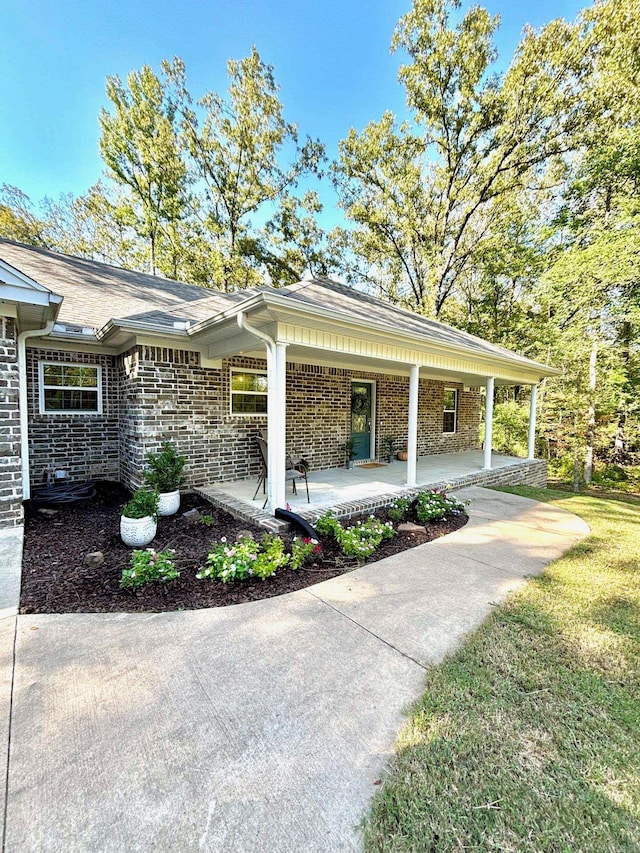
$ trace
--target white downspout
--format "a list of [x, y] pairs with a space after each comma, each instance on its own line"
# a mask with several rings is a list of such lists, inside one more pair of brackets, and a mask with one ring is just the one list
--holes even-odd
[[267, 484], [269, 509], [273, 512], [276, 508], [285, 506], [285, 481], [284, 477], [286, 452], [286, 363], [284, 355], [286, 345], [278, 343], [265, 332], [249, 324], [242, 310], [237, 316], [238, 327], [263, 341], [267, 350], [267, 371], [268, 387], [267, 391], [269, 440], [268, 441], [268, 477]]
[[46, 336], [53, 330], [55, 319], [47, 322], [43, 328], [25, 331], [19, 334], [17, 338], [17, 350], [19, 381], [19, 406], [22, 482], [23, 500], [28, 500], [30, 496], [30, 469], [29, 446], [28, 409], [27, 374], [26, 369], [26, 342], [27, 338]]

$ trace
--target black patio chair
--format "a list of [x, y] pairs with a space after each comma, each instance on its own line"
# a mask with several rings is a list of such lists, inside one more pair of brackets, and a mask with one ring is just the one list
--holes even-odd
[[[268, 447], [267, 443], [263, 438], [256, 436], [255, 440], [258, 446], [262, 465], [262, 469], [253, 498], [254, 501], [262, 485], [263, 490], [263, 494], [266, 494], [266, 484], [268, 476]], [[290, 457], [287, 457], [287, 466], [285, 472], [285, 481], [292, 481], [293, 495], [297, 495], [297, 489], [296, 480], [301, 479], [305, 482], [308, 504], [310, 501], [307, 474], [306, 467], [302, 466], [298, 468], [295, 467]], [[263, 510], [266, 505], [268, 498], [266, 498], [263, 506]]]

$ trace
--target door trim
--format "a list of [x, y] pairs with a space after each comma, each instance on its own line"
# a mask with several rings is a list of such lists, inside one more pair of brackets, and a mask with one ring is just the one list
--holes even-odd
[[[360, 379], [352, 377], [350, 381], [350, 387], [354, 384], [369, 384], [371, 387], [371, 430], [370, 437], [369, 460], [375, 460], [376, 456], [375, 452], [376, 446], [376, 420], [377, 398], [377, 381], [370, 379]], [[351, 402], [349, 415], [351, 419]], [[360, 461], [368, 461], [366, 460], [357, 460]]]

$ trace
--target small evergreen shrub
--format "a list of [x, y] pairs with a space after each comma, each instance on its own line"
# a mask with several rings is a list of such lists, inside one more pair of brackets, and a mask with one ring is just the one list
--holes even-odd
[[158, 512], [158, 503], [159, 497], [157, 491], [144, 488], [140, 488], [135, 491], [131, 499], [122, 508], [122, 515], [128, 518], [139, 519], [149, 516], [157, 518]]
[[170, 442], [166, 441], [161, 444], [161, 450], [156, 453], [150, 452], [146, 456], [147, 469], [144, 473], [145, 482], [154, 489], [161, 493], [172, 492], [180, 488], [184, 481], [183, 470], [186, 463], [186, 456], [178, 455], [175, 446]]

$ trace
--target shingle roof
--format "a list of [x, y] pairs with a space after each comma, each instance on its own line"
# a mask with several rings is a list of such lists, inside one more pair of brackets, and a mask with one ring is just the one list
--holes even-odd
[[313, 279], [282, 288], [279, 293], [288, 295], [292, 300], [312, 306], [317, 305], [330, 309], [338, 315], [352, 318], [363, 323], [375, 323], [388, 326], [390, 331], [401, 332], [427, 339], [431, 342], [471, 350], [479, 355], [496, 356], [532, 365], [531, 360], [510, 350], [455, 328], [382, 301], [346, 285], [327, 279]]
[[312, 279], [275, 290], [267, 286], [226, 293], [66, 255], [0, 238], [0, 258], [65, 299], [57, 320], [63, 324], [101, 328], [110, 320], [144, 321], [165, 330], [172, 330], [175, 320], [205, 321], [242, 304], [253, 295], [276, 293], [300, 307], [329, 309], [337, 321], [351, 319], [365, 326], [377, 325], [392, 333], [404, 333], [425, 343], [459, 348], [488, 358], [500, 358], [531, 367], [537, 364], [523, 356], [452, 327], [389, 304], [343, 284], [327, 279]]
[[0, 239], [0, 258], [54, 292], [65, 297], [57, 321], [64, 323], [100, 328], [112, 318], [146, 319], [170, 326], [177, 319], [203, 320], [243, 299], [246, 294], [227, 294], [197, 286], [119, 268], [98, 262], [56, 253], [49, 250]]

